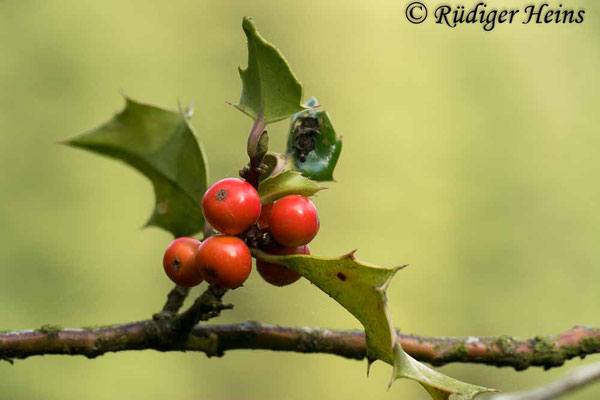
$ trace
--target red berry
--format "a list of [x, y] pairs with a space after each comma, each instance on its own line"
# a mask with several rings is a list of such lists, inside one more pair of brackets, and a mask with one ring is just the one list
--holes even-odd
[[273, 207], [273, 203], [268, 203], [270, 204], [263, 205], [262, 207], [260, 216], [258, 220], [258, 225], [261, 230], [267, 230], [269, 226], [268, 223], [268, 219], [271, 213], [272, 207]]
[[275, 202], [268, 220], [269, 228], [275, 240], [282, 245], [290, 247], [295, 247], [309, 243], [316, 235], [319, 229], [320, 224], [317, 211], [312, 201], [305, 197], [298, 195], [288, 195]]
[[195, 262], [196, 253], [200, 244], [199, 240], [188, 237], [182, 237], [171, 242], [166, 251], [163, 258], [163, 266], [166, 274], [173, 282], [181, 286], [192, 287], [201, 283], [203, 279], [196, 269]]
[[[257, 260], [257, 269], [262, 278], [269, 283], [276, 286], [286, 286], [295, 282], [301, 278], [301, 275], [294, 271], [282, 265], [269, 263], [265, 262], [261, 260]], [[308, 245], [305, 245], [297, 247], [284, 247], [273, 245], [266, 250], [267, 253], [277, 255], [310, 254], [310, 250]]]
[[241, 286], [246, 280], [251, 272], [252, 260], [250, 252], [247, 246], [241, 239], [231, 236], [218, 235], [208, 238], [202, 242], [196, 254], [196, 267], [203, 278], [212, 285], [225, 289], [232, 289]]
[[254, 187], [245, 181], [237, 178], [226, 178], [215, 183], [205, 192], [202, 202], [202, 209], [207, 222], [218, 231], [230, 235], [234, 235], [245, 231], [256, 222], [260, 215], [261, 211], [261, 202], [258, 193]]

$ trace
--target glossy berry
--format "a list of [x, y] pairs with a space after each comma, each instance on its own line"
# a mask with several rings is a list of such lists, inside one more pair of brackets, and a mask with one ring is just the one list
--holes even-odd
[[242, 233], [255, 223], [259, 217], [261, 212], [261, 202], [258, 193], [254, 187], [244, 180], [236, 178], [226, 178], [215, 183], [205, 192], [202, 202], [202, 207], [203, 213], [208, 223], [218, 231], [225, 234], [232, 235]]
[[163, 258], [163, 266], [166, 274], [173, 282], [181, 286], [190, 287], [196, 286], [203, 280], [195, 265], [195, 261], [196, 253], [200, 244], [199, 240], [188, 237], [182, 237], [171, 242], [166, 251]]
[[[282, 265], [268, 263], [261, 260], [257, 260], [257, 269], [262, 278], [269, 283], [276, 286], [286, 286], [295, 282], [301, 278], [301, 275], [294, 271]], [[273, 245], [266, 250], [267, 253], [277, 255], [310, 254], [310, 250], [308, 245], [305, 245], [297, 247], [284, 247], [276, 245]]]
[[251, 272], [252, 260], [250, 252], [247, 246], [241, 239], [231, 236], [218, 235], [208, 238], [202, 242], [196, 254], [196, 267], [203, 279], [215, 286], [225, 289], [232, 289], [241, 286], [246, 280]]
[[260, 216], [257, 222], [260, 229], [264, 231], [268, 229], [269, 225], [268, 224], [268, 219], [271, 213], [272, 207], [273, 207], [273, 203], [268, 203], [270, 204], [263, 205], [262, 207]]
[[297, 247], [309, 243], [316, 235], [319, 229], [320, 224], [317, 211], [312, 201], [305, 197], [298, 195], [289, 195], [278, 200], [273, 206], [268, 221], [270, 231], [275, 240], [281, 245], [289, 247]]

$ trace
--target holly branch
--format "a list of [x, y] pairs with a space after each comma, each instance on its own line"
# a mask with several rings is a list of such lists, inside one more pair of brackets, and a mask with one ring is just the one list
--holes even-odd
[[[307, 244], [317, 235], [320, 223], [316, 207], [309, 198], [324, 188], [320, 182], [331, 181], [343, 145], [328, 115], [313, 98], [302, 104], [302, 85], [278, 49], [262, 37], [252, 19], [244, 18], [242, 26], [248, 42], [248, 65], [238, 70], [242, 80], [241, 98], [234, 106], [254, 120], [247, 142], [248, 164], [239, 171], [243, 180], [235, 178], [222, 179], [208, 188], [207, 161], [196, 131], [191, 124], [192, 109], [175, 111], [127, 98], [125, 108], [112, 119], [93, 130], [71, 139], [67, 144], [123, 161], [149, 178], [155, 190], [155, 207], [147, 224], [167, 230], [177, 238], [167, 249], [162, 263], [167, 276], [178, 285], [169, 294], [163, 307], [152, 319], [94, 328], [70, 329], [46, 325], [39, 329], [0, 333], [0, 359], [8, 361], [49, 354], [78, 355], [94, 358], [109, 352], [152, 349], [159, 351], [199, 351], [209, 356], [222, 356], [229, 350], [248, 349], [332, 354], [351, 359], [366, 359], [369, 365], [379, 359], [392, 367], [392, 382], [403, 377], [419, 382], [434, 400], [472, 400], [481, 394], [496, 390], [459, 381], [430, 368], [421, 362], [436, 366], [457, 362], [513, 367], [518, 371], [534, 366], [547, 369], [562, 365], [570, 359], [600, 352], [600, 329], [578, 326], [560, 334], [523, 339], [509, 336], [485, 337], [428, 337], [404, 334], [395, 329], [387, 305], [387, 289], [391, 280], [404, 266], [386, 267], [359, 261], [353, 252], [337, 257], [323, 257], [310, 254]], [[365, 331], [346, 331], [304, 327], [286, 327], [249, 322], [227, 325], [198, 324], [217, 317], [234, 305], [222, 303], [227, 291], [241, 287], [252, 271], [252, 256], [262, 278], [269, 284], [285, 286], [303, 277], [332, 298], [363, 325]], [[266, 125], [290, 118], [290, 126], [285, 153], [269, 152]], [[190, 288], [208, 281], [208, 288], [186, 309], [181, 311]], [[188, 237], [201, 231], [205, 233], [203, 240]]]
[[[306, 327], [288, 327], [264, 324], [252, 321], [223, 325], [195, 325], [183, 341], [173, 341], [173, 329], [163, 329], [160, 320], [149, 319], [140, 321], [94, 328], [70, 329], [47, 325], [38, 329], [0, 333], [0, 359], [8, 361], [49, 354], [77, 355], [94, 358], [109, 352], [141, 350], [174, 351], [193, 351], [202, 352], [209, 356], [223, 356], [228, 350], [262, 350], [329, 354], [362, 361], [366, 357], [365, 332], [358, 330], [336, 330]], [[560, 366], [570, 359], [600, 353], [600, 328], [577, 326], [559, 334], [524, 339], [508, 336], [484, 337], [432, 337], [398, 333], [397, 340], [405, 351], [418, 360], [437, 366], [453, 363], [472, 363], [523, 370], [530, 367], [540, 367], [547, 369]]]

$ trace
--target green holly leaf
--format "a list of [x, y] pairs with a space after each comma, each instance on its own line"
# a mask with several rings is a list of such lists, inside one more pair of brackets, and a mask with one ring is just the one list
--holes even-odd
[[342, 139], [336, 133], [333, 127], [328, 112], [314, 108], [319, 104], [314, 97], [304, 104], [312, 109], [298, 113], [293, 116], [287, 143], [287, 155], [293, 159], [295, 168], [302, 172], [305, 176], [318, 181], [329, 181], [334, 180], [333, 173], [342, 149]]
[[273, 152], [267, 152], [264, 157], [262, 161], [266, 167], [265, 172], [260, 178], [261, 181], [280, 173], [286, 170], [290, 170], [293, 166], [291, 164], [291, 159], [287, 155], [279, 153]]
[[254, 256], [267, 262], [283, 265], [299, 273], [334, 299], [360, 321], [365, 330], [368, 365], [378, 359], [393, 366], [394, 370], [392, 382], [399, 378], [408, 378], [418, 381], [428, 392], [434, 400], [449, 400], [451, 395], [455, 400], [471, 400], [481, 393], [493, 390], [459, 381], [433, 370], [415, 360], [403, 351], [397, 339], [397, 334], [391, 322], [386, 302], [386, 290], [392, 278], [402, 267], [383, 267], [367, 264], [356, 259], [354, 252], [337, 258], [326, 258], [308, 255], [275, 256], [253, 249]]
[[419, 362], [403, 351], [398, 342], [395, 351], [396, 352], [395, 373], [392, 381], [399, 378], [407, 378], [419, 382], [427, 391], [434, 400], [474, 400], [479, 394], [487, 392], [497, 392], [497, 390], [470, 384], [452, 378], [434, 370]]
[[277, 256], [255, 250], [256, 257], [270, 263], [281, 264], [299, 273], [330, 296], [346, 309], [360, 321], [365, 329], [367, 348], [367, 356], [370, 361], [380, 359], [389, 363], [393, 363], [395, 359], [393, 348], [396, 333], [389, 321], [387, 309], [385, 291], [391, 279], [401, 267], [381, 267], [364, 263], [356, 259], [353, 252], [337, 258], [327, 258], [303, 255]]
[[275, 46], [268, 42], [260, 35], [256, 26], [252, 19], [244, 17], [242, 26], [248, 41], [248, 65], [246, 69], [238, 68], [242, 81], [242, 93], [239, 103], [234, 106], [255, 120], [260, 119], [264, 125], [284, 119], [306, 108], [301, 104], [303, 88], [283, 56]]
[[191, 235], [203, 230], [204, 220], [200, 204], [207, 185], [207, 167], [206, 158], [187, 116], [181, 113], [137, 101], [127, 97], [125, 108], [109, 121], [95, 129], [69, 140], [66, 144], [108, 156], [122, 161], [136, 169], [152, 181], [156, 197], [155, 209], [146, 226], [157, 226], [170, 232], [176, 237]]
[[317, 182], [305, 177], [298, 171], [288, 170], [267, 178], [260, 183], [258, 190], [262, 204], [268, 204], [288, 195], [298, 194], [307, 197], [314, 195], [317, 192], [326, 188]]

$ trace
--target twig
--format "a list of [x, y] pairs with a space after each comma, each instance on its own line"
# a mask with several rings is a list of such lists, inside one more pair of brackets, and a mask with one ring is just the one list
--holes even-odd
[[566, 394], [582, 388], [589, 384], [600, 380], [600, 363], [597, 362], [583, 366], [568, 372], [563, 378], [547, 385], [529, 390], [490, 396], [489, 400], [550, 400], [558, 398]]
[[167, 294], [167, 300], [161, 312], [154, 315], [155, 319], [174, 315], [178, 313], [190, 292], [190, 288], [185, 287], [177, 285]]
[[[172, 332], [157, 329], [156, 321], [149, 320], [94, 329], [48, 329], [0, 333], [0, 359], [21, 359], [36, 355], [57, 354], [82, 355], [88, 357], [95, 357], [104, 353], [130, 350], [153, 349], [163, 351], [200, 351], [210, 356], [224, 354], [227, 350], [242, 349], [255, 349], [309, 353], [327, 353], [353, 359], [363, 359], [366, 352], [363, 331], [336, 331], [318, 328], [273, 326], [250, 322], [228, 325], [196, 325], [182, 341], [172, 341]], [[496, 337], [472, 337], [460, 338], [430, 337], [400, 334], [398, 339], [403, 348], [416, 359], [438, 365], [454, 362], [474, 363], [498, 366], [511, 366], [518, 370], [533, 366], [549, 368], [561, 365], [567, 360], [600, 352], [600, 329], [579, 326], [558, 335], [521, 339], [506, 336]], [[200, 308], [194, 308], [194, 315], [207, 316], [211, 313], [199, 312]], [[192, 322], [191, 311], [185, 319]]]
[[227, 291], [210, 285], [207, 290], [199, 297], [196, 300], [191, 307], [184, 312], [176, 319], [179, 328], [186, 336], [199, 321], [206, 321], [212, 318], [219, 316], [221, 311], [227, 309], [233, 309], [233, 304], [222, 304], [222, 298]]
[[162, 311], [153, 315], [153, 321], [145, 326], [144, 334], [147, 338], [148, 348], [152, 348], [160, 350], [180, 349], [187, 339], [192, 328], [200, 321], [206, 321], [212, 318], [219, 316], [221, 311], [227, 309], [232, 309], [234, 305], [228, 304], [222, 304], [222, 298], [226, 291], [210, 286], [205, 291], [201, 296], [199, 296], [189, 308], [180, 314], [176, 314], [182, 306], [185, 299], [191, 290], [177, 285], [168, 295], [168, 299]]

